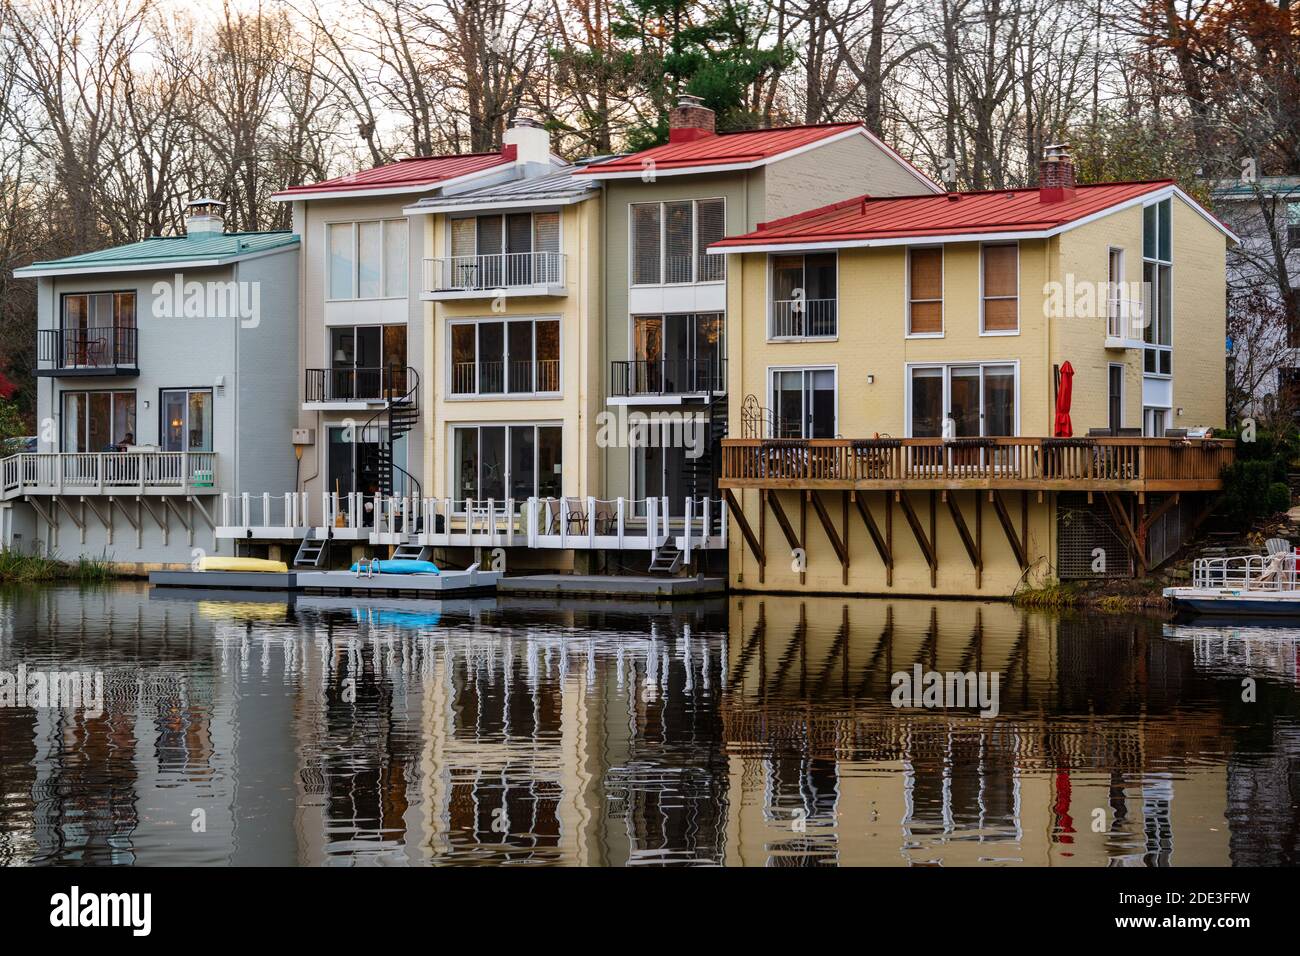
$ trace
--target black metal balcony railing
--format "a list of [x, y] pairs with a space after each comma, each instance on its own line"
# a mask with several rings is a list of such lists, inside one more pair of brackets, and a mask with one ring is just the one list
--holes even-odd
[[370, 401], [384, 400], [390, 389], [393, 394], [403, 394], [407, 391], [408, 371], [406, 367], [394, 365], [381, 367], [310, 368], [306, 370], [305, 401], [310, 402]]
[[111, 371], [123, 367], [134, 367], [137, 363], [137, 328], [116, 326], [79, 329], [56, 329], [40, 330], [38, 340], [38, 362], [45, 367], [66, 370], [89, 371], [100, 370]]
[[725, 391], [725, 359], [715, 357], [695, 360], [642, 360], [613, 362], [611, 370], [611, 394], [615, 396], [658, 395], [713, 393]]

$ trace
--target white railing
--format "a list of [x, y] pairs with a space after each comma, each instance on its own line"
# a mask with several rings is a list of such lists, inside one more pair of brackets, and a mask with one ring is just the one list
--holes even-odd
[[471, 255], [424, 259], [424, 280], [423, 287], [425, 292], [483, 291], [545, 285], [558, 286], [564, 284], [566, 255], [558, 252], [529, 252], [482, 255]]
[[837, 321], [838, 299], [801, 299], [773, 300], [771, 338], [795, 338], [832, 337], [837, 335], [838, 325]]
[[1297, 561], [1295, 552], [1283, 552], [1271, 555], [1247, 555], [1223, 558], [1199, 558], [1193, 562], [1192, 587], [1205, 589], [1267, 592], [1297, 590]]
[[480, 500], [350, 493], [321, 493], [319, 515], [309, 513], [310, 496], [304, 492], [279, 494], [223, 494], [218, 537], [277, 539], [300, 537], [311, 528], [319, 534], [378, 544], [409, 544], [456, 547], [525, 547], [543, 549], [607, 550], [655, 550], [672, 542], [687, 554], [699, 550], [726, 549], [728, 537], [727, 518], [722, 501], [704, 497], [684, 500], [682, 509], [672, 513], [666, 496], [644, 499], [577, 497]]
[[305, 492], [289, 492], [281, 495], [243, 493], [234, 495], [223, 492], [221, 500], [221, 518], [218, 536], [245, 536], [247, 531], [254, 530], [254, 536], [286, 534], [291, 536], [296, 532], [302, 532], [311, 527], [309, 511], [309, 495]]
[[217, 479], [217, 455], [212, 452], [108, 452], [104, 453], [25, 453], [11, 456], [0, 462], [0, 479], [4, 496], [9, 497], [19, 494], [100, 494], [126, 491], [189, 494], [215, 494]]

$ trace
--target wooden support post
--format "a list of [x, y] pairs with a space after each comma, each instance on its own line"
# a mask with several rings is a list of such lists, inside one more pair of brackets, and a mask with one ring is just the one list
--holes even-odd
[[[952, 520], [975, 571], [977, 588], [981, 585], [982, 558], [976, 538], [971, 534], [956, 498], [956, 492], [948, 496], [947, 501]], [[976, 510], [979, 510], [978, 494], [976, 494]]]
[[1135, 576], [1145, 574], [1147, 566], [1145, 543], [1144, 537], [1140, 536], [1117, 493], [1113, 492], [1104, 492], [1105, 498], [1112, 515], [1123, 534], [1127, 536], [1129, 546], [1135, 558]]
[[845, 491], [841, 493], [841, 513], [845, 554], [842, 571], [842, 583], [846, 588], [849, 583], [849, 556], [850, 547], [849, 492]]
[[1004, 500], [1000, 492], [993, 491], [991, 496], [997, 516], [1021, 570], [1025, 570], [1028, 566], [1025, 544], [1017, 534]]
[[[759, 489], [759, 522], [758, 539], [760, 551], [765, 554], [766, 542], [766, 528], [767, 498], [769, 493], [767, 489]], [[765, 561], [760, 561], [759, 566], [759, 583], [763, 584], [765, 580]]]
[[803, 543], [801, 555], [799, 577], [800, 585], [804, 585], [806, 581], [806, 567], [808, 562], [807, 543], [808, 539], [807, 530], [807, 497], [801, 494], [799, 498], [800, 506], [800, 539]]
[[[937, 578], [937, 557], [931, 539], [927, 537], [913, 508], [906, 492], [900, 492], [898, 496], [900, 505], [906, 520], [926, 560], [931, 572], [932, 587]], [[933, 491], [930, 498], [933, 506]]]
[[744, 514], [743, 509], [730, 488], [722, 489], [724, 499], [737, 523], [746, 542], [761, 568], [765, 562], [765, 558], [762, 546], [756, 538]]
[[[891, 543], [883, 537], [877, 525], [863, 496], [855, 493], [855, 501], [862, 520], [885, 567], [887, 585], [892, 585], [893, 560], [891, 550]], [[890, 512], [890, 496], [886, 492], [884, 499], [887, 517]]]
[[805, 497], [811, 502], [831, 545], [842, 565], [844, 583], [847, 584], [847, 576], [849, 560], [846, 544], [837, 532], [826, 508], [820, 496], [816, 492], [808, 490]]

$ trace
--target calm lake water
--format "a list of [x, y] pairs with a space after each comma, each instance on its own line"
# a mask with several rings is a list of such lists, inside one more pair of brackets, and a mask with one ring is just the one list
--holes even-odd
[[[747, 596], [675, 607], [511, 599], [447, 602], [313, 598], [255, 600], [120, 584], [91, 590], [57, 587], [0, 591], [0, 696], [7, 674], [11, 697], [0, 710], [0, 862], [7, 864], [304, 864], [1135, 866], [1294, 864], [1300, 856], [1300, 629], [1166, 624], [1148, 617], [1028, 614], [1002, 604]], [[985, 719], [974, 708], [894, 707], [891, 674], [921, 670], [998, 675], [998, 713]], [[102, 677], [102, 709], [34, 707], [11, 696], [17, 678], [73, 672]]]

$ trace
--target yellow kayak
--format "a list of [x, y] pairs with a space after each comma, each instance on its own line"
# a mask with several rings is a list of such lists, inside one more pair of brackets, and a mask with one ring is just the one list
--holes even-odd
[[206, 556], [200, 559], [199, 571], [230, 571], [253, 572], [287, 573], [288, 569], [286, 563], [264, 559], [237, 557]]

